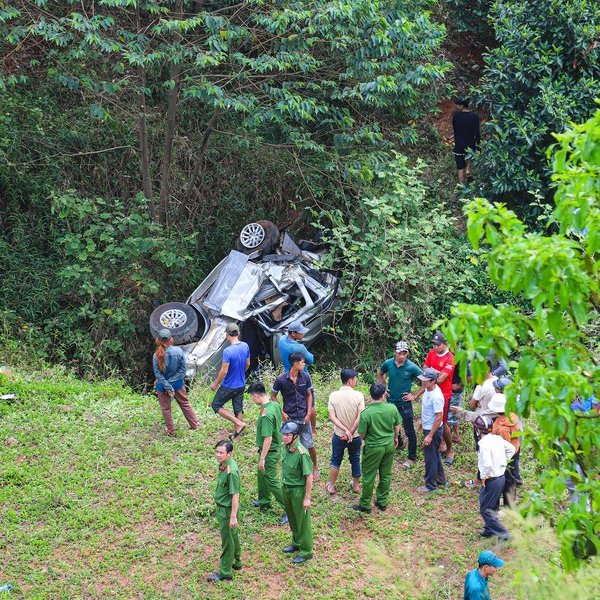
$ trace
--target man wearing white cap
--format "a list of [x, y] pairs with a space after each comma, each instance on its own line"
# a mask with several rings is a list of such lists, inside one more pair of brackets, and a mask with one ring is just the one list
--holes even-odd
[[490, 600], [490, 594], [488, 584], [488, 578], [495, 574], [496, 570], [504, 566], [506, 562], [499, 558], [489, 549], [480, 553], [478, 559], [478, 568], [469, 571], [465, 579], [464, 588], [463, 600]]
[[508, 540], [509, 533], [499, 519], [496, 513], [500, 497], [504, 489], [505, 473], [508, 462], [516, 452], [514, 446], [499, 436], [491, 433], [492, 423], [491, 418], [479, 416], [475, 422], [475, 427], [481, 431], [483, 435], [479, 441], [478, 464], [482, 485], [479, 496], [480, 514], [484, 521], [484, 529], [478, 533], [482, 537], [491, 537], [495, 536], [503, 540]]
[[[384, 361], [378, 370], [378, 382], [387, 386], [389, 394], [388, 402], [395, 405], [401, 417], [404, 431], [408, 440], [408, 458], [402, 465], [408, 469], [415, 464], [417, 451], [417, 438], [414, 426], [413, 404], [407, 397], [411, 391], [413, 382], [422, 372], [420, 368], [408, 358], [409, 346], [405, 341], [398, 341], [395, 346], [394, 357]], [[398, 448], [404, 447], [399, 442]]]

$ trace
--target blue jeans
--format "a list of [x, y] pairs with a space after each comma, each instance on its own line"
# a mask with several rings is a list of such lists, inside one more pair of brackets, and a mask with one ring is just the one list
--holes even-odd
[[417, 438], [414, 423], [413, 403], [409, 401], [401, 401], [403, 402], [394, 403], [401, 417], [403, 428], [408, 440], [408, 459], [412, 460], [416, 460], [417, 450]]
[[348, 457], [351, 464], [352, 473], [352, 477], [361, 477], [360, 456], [360, 450], [362, 442], [361, 437], [356, 437], [350, 442], [343, 440], [337, 435], [334, 433], [332, 437], [332, 449], [331, 462], [330, 464], [332, 468], [339, 469], [343, 459], [345, 449], [348, 449]]

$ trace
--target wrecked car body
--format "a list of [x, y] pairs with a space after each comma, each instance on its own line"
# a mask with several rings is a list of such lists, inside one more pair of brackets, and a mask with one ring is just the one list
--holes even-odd
[[225, 328], [229, 322], [240, 324], [241, 337], [250, 347], [252, 368], [256, 368], [259, 360], [270, 358], [276, 366], [280, 363], [279, 342], [291, 322], [299, 320], [309, 329], [303, 341], [309, 347], [322, 336], [327, 325], [331, 323], [334, 309], [338, 301], [340, 279], [337, 274], [324, 270], [321, 266], [321, 252], [313, 242], [296, 242], [288, 232], [280, 233], [276, 226], [267, 220], [245, 225], [236, 244], [238, 249], [230, 252], [192, 293], [185, 303], [168, 303], [154, 310], [150, 319], [150, 329], [154, 336], [163, 327], [171, 330], [175, 343], [185, 351], [188, 366], [187, 377], [193, 378], [201, 374], [211, 375], [220, 367], [223, 351], [226, 346]]

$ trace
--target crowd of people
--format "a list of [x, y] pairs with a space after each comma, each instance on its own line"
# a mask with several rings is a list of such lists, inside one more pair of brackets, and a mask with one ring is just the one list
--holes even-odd
[[[407, 456], [401, 467], [411, 470], [419, 461], [414, 406], [420, 399], [421, 415], [416, 424], [423, 432], [424, 483], [417, 491], [428, 496], [449, 485], [444, 470], [455, 462], [459, 421], [472, 422], [478, 461], [478, 474], [464, 483], [468, 487], [479, 487], [480, 513], [484, 524], [480, 536], [507, 541], [509, 534], [498, 515], [501, 499], [508, 508], [515, 505], [517, 486], [521, 483], [519, 468], [519, 419], [513, 414], [506, 414], [504, 390], [509, 383], [506, 364], [489, 355], [487, 378], [474, 389], [468, 409], [462, 407], [464, 383], [444, 335], [436, 331], [422, 368], [409, 359], [410, 347], [404, 340], [395, 343], [394, 356], [382, 363], [377, 372], [377, 381], [369, 387], [369, 403], [357, 389], [360, 374], [352, 368], [341, 369], [341, 387], [329, 395], [328, 416], [333, 426], [329, 475], [324, 487], [329, 496], [335, 496], [340, 468], [346, 453], [351, 466], [351, 490], [360, 498], [351, 508], [362, 513], [371, 513], [374, 507], [383, 512], [388, 508], [395, 454], [405, 447], [401, 427], [407, 439]], [[292, 564], [300, 564], [313, 557], [311, 510], [313, 484], [320, 479], [314, 440], [315, 413], [315, 390], [306, 364], [314, 364], [314, 357], [301, 342], [306, 329], [301, 322], [294, 322], [279, 343], [284, 367], [269, 391], [261, 381], [253, 381], [246, 391], [260, 410], [256, 423], [257, 473], [257, 497], [252, 504], [259, 509], [270, 509], [273, 498], [283, 511], [279, 525], [289, 524], [292, 542], [282, 550], [293, 555]], [[231, 322], [225, 331], [230, 344], [224, 351], [222, 366], [210, 388], [216, 392], [212, 404], [214, 412], [232, 423], [235, 428], [228, 438], [218, 442], [215, 451], [219, 467], [215, 497], [222, 547], [219, 569], [209, 577], [209, 581], [228, 580], [241, 565], [237, 520], [240, 489], [239, 471], [233, 456], [233, 442], [249, 427], [244, 419], [243, 400], [250, 357], [249, 346], [240, 339], [239, 326]], [[187, 399], [185, 388], [185, 356], [174, 344], [169, 330], [161, 330], [158, 337], [154, 363], [156, 388], [168, 435], [174, 434], [170, 400], [177, 401], [191, 429], [198, 428], [198, 421]], [[471, 572], [465, 583], [465, 598], [485, 597], [466, 594], [482, 582], [502, 561], [483, 552], [476, 573]], [[233, 413], [223, 407], [231, 400]]]

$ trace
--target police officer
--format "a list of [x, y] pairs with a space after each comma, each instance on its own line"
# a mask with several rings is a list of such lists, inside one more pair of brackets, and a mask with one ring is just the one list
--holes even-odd
[[295, 564], [300, 564], [313, 557], [313, 540], [310, 510], [313, 479], [313, 464], [307, 450], [300, 443], [298, 436], [299, 432], [297, 424], [291, 421], [286, 423], [280, 428], [284, 445], [282, 460], [282, 477], [284, 502], [292, 534], [292, 544], [282, 549], [286, 553], [299, 553], [291, 560]]
[[376, 475], [379, 474], [379, 483], [377, 488], [375, 505], [383, 512], [387, 509], [395, 449], [398, 445], [400, 418], [398, 411], [393, 405], [386, 402], [386, 388], [384, 384], [377, 383], [370, 386], [371, 403], [360, 415], [359, 422], [357, 430], [364, 442], [362, 460], [363, 484], [360, 502], [352, 507], [355, 510], [366, 513], [371, 513], [371, 501]]
[[[257, 481], [258, 499], [253, 501], [254, 506], [263, 509], [270, 508], [271, 494], [279, 504], [285, 509], [282, 488], [277, 469], [281, 451], [281, 435], [280, 430], [282, 422], [282, 410], [279, 404], [270, 400], [263, 383], [258, 381], [249, 386], [248, 391], [256, 405], [260, 407], [260, 411], [256, 425], [256, 443], [259, 455], [257, 474]], [[289, 521], [285, 512], [280, 519], [278, 524], [283, 525]]]
[[237, 464], [232, 458], [233, 444], [228, 440], [221, 440], [216, 444], [215, 451], [216, 458], [219, 464], [219, 469], [214, 497], [217, 507], [216, 514], [221, 536], [222, 550], [220, 558], [219, 570], [211, 574], [206, 580], [210, 582], [232, 579], [232, 569], [238, 570], [242, 569], [241, 558], [241, 549], [238, 534], [238, 527], [237, 514], [239, 505], [240, 489], [240, 476]]

